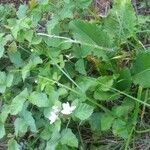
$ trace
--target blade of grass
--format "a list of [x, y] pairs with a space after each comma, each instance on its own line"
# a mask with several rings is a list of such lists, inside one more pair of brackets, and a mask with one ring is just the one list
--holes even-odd
[[[147, 102], [149, 93], [149, 89], [146, 89], [145, 95], [144, 102]], [[143, 119], [144, 118], [145, 110], [145, 105], [143, 105], [141, 116], [141, 123]]]
[[143, 130], [135, 130], [136, 133], [145, 133], [150, 132], [150, 129], [147, 129]]
[[[141, 100], [130, 95], [124, 92], [111, 87], [110, 90], [116, 91], [117, 92], [125, 96], [127, 96], [127, 97], [132, 99], [146, 106], [150, 107], [150, 104], [147, 103], [142, 101], [143, 100]], [[101, 85], [106, 86], [106, 85], [100, 82], [99, 82]]]
[[[133, 127], [132, 127], [129, 135], [127, 140], [125, 144], [125, 150], [128, 150], [131, 139], [134, 131], [136, 127], [138, 116], [140, 104], [138, 101], [136, 101], [135, 106], [134, 114], [133, 123], [134, 123]], [[137, 99], [141, 99], [142, 93], [143, 88], [140, 86], [139, 86], [137, 95]]]

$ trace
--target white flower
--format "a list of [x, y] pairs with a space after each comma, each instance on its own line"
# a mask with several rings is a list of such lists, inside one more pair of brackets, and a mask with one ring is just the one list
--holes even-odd
[[53, 112], [58, 113], [60, 112], [60, 108], [59, 110], [58, 106], [53, 106], [52, 108]]
[[52, 111], [50, 114], [49, 118], [50, 122], [50, 124], [52, 124], [58, 119], [58, 115], [54, 112]]
[[49, 121], [50, 119], [50, 124], [54, 123], [58, 118], [58, 114], [60, 111], [60, 110], [57, 106], [53, 106], [52, 109], [51, 113], [50, 111]]
[[69, 106], [71, 105], [67, 102], [68, 103], [63, 103], [62, 106], [63, 108], [61, 112], [62, 114], [69, 115], [70, 114], [75, 110], [76, 106]]

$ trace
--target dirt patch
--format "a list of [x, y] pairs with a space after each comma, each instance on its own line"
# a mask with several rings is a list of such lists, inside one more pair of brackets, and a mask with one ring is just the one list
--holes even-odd
[[12, 4], [16, 6], [14, 7], [19, 7], [20, 4], [26, 3], [27, 4], [29, 0], [0, 0], [0, 4]]

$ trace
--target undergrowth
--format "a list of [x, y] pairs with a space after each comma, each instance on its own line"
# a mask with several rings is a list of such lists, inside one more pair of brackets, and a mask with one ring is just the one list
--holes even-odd
[[92, 0], [42, 0], [38, 2], [35, 0], [30, 0], [28, 5], [20, 5], [17, 11], [12, 5], [0, 5], [0, 110], [0, 146], [4, 145], [2, 149], [14, 150], [25, 149], [29, 150], [33, 149], [44, 150], [72, 150], [79, 149], [83, 150], [87, 149], [91, 150], [110, 149], [136, 149], [135, 143], [135, 139], [141, 134], [150, 132], [149, 121], [144, 118], [149, 118], [150, 98], [150, 52], [145, 45], [145, 41], [149, 35], [148, 23], [150, 21], [148, 17], [140, 16], [136, 15], [130, 0], [114, 0], [113, 6], [109, 11], [108, 16], [103, 18], [98, 16], [93, 10], [91, 4]]

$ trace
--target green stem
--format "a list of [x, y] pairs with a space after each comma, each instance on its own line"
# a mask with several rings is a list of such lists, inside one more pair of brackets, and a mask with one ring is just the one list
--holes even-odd
[[[57, 81], [55, 81], [46, 77], [40, 76], [39, 77], [44, 79], [50, 82], [51, 83], [57, 84], [59, 87], [62, 87], [68, 90], [73, 92], [74, 93], [78, 95], [81, 95], [83, 93], [80, 93], [77, 91], [65, 85], [60, 83]], [[105, 112], [110, 113], [111, 113], [110, 110], [106, 108], [102, 105], [98, 103], [94, 100], [86, 96], [87, 100], [100, 108]]]
[[[147, 103], [148, 100], [149, 90], [150, 89], [146, 89], [144, 102]], [[144, 116], [145, 110], [145, 105], [143, 105], [143, 107], [141, 117], [141, 123]]]
[[[128, 150], [129, 145], [134, 131], [136, 127], [138, 116], [140, 103], [137, 101], [136, 100], [135, 106], [134, 115], [133, 122], [134, 124], [129, 135], [125, 145], [125, 150]], [[142, 91], [143, 88], [140, 86], [139, 86], [137, 95], [137, 99], [141, 99]]]
[[[127, 96], [127, 97], [132, 99], [139, 103], [144, 105], [148, 107], [150, 107], [150, 104], [148, 103], [146, 103], [143, 101], [128, 94], [122, 91], [116, 89], [112, 87], [110, 87], [110, 90], [115, 91], [125, 96]], [[100, 84], [104, 86], [106, 86], [106, 85], [98, 81], [99, 83]]]
[[84, 148], [84, 144], [81, 134], [80, 129], [80, 125], [81, 124], [77, 125], [77, 127], [79, 135], [80, 140], [82, 147], [83, 150]]
[[139, 133], [145, 133], [150, 132], [150, 129], [146, 129], [144, 130], [137, 130], [134, 132]]

